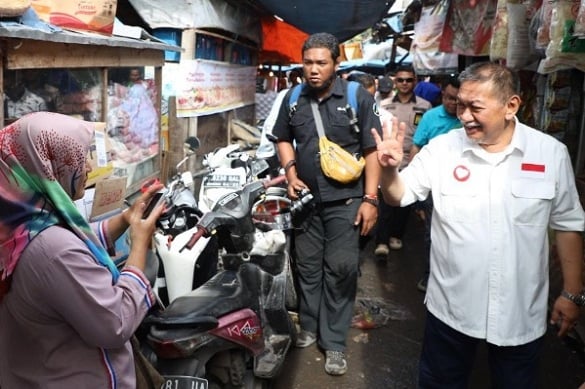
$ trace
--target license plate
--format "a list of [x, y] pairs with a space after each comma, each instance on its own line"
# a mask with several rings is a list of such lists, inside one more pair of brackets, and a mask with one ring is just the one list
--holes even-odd
[[161, 387], [161, 389], [208, 389], [208, 380], [202, 378], [187, 376], [164, 376], [165, 381]]
[[207, 177], [205, 183], [206, 187], [216, 187], [237, 189], [241, 186], [240, 179], [240, 175], [218, 174], [212, 174]]

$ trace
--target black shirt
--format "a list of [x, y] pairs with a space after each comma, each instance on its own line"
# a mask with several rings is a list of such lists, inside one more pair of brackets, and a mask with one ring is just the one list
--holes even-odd
[[[291, 91], [285, 96], [273, 129], [273, 134], [281, 141], [296, 143], [296, 168], [298, 176], [309, 188], [318, 201], [325, 202], [340, 200], [355, 197], [361, 197], [364, 193], [364, 175], [357, 181], [347, 184], [342, 184], [324, 176], [320, 167], [318, 148], [318, 136], [310, 104], [310, 99], [314, 99], [308, 86], [304, 86], [297, 101], [296, 109], [291, 117], [289, 104]], [[359, 134], [350, 124], [350, 116], [347, 110], [347, 81], [336, 78], [330, 95], [321, 100], [319, 108], [327, 138], [341, 146], [349, 152], [355, 154], [363, 155], [365, 150], [376, 147], [375, 141], [370, 132], [372, 128], [376, 128], [381, 134], [381, 125], [373, 96], [362, 87], [358, 88], [357, 93]]]

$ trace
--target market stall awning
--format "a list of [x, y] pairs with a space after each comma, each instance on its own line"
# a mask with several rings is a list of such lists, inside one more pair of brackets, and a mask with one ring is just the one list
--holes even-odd
[[259, 63], [272, 63], [283, 64], [300, 63], [302, 60], [301, 50], [303, 43], [309, 35], [285, 22], [279, 20], [273, 17], [264, 17], [262, 20], [262, 32], [263, 38], [262, 49], [259, 55]]
[[328, 32], [336, 36], [341, 43], [366, 30], [385, 17], [394, 1], [372, 0], [297, 0], [293, 1], [273, 0], [253, 0], [274, 14], [281, 18], [286, 22], [307, 33]]
[[148, 26], [153, 29], [162, 28], [173, 28], [181, 30], [190, 28], [197, 29], [219, 29], [231, 32], [255, 42], [259, 43], [261, 39], [261, 34], [258, 15], [241, 6], [235, 6], [224, 0], [167, 0], [163, 1], [155, 0], [127, 0]]

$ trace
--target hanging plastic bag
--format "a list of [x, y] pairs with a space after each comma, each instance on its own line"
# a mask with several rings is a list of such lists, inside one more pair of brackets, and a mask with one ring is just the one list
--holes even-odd
[[458, 63], [458, 55], [453, 53], [448, 53], [439, 51], [439, 45], [444, 26], [448, 8], [448, 2], [443, 0], [434, 5], [423, 7], [421, 13], [419, 20], [414, 24], [414, 38], [412, 43], [411, 50], [413, 57], [413, 66], [417, 74], [421, 75], [443, 73], [453, 73], [457, 71]]

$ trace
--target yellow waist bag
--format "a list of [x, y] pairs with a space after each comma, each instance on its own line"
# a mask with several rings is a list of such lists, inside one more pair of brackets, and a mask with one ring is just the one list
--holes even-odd
[[347, 151], [337, 144], [331, 141], [325, 136], [322, 120], [318, 108], [317, 102], [313, 100], [311, 106], [316, 124], [317, 131], [319, 135], [319, 144], [320, 164], [324, 175], [338, 182], [345, 184], [353, 182], [361, 177], [365, 164], [365, 160], [362, 156], [358, 159], [352, 154]]

